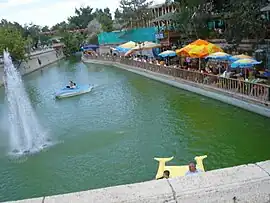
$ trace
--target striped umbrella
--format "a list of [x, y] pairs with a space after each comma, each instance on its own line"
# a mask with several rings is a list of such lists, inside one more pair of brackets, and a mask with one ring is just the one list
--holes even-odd
[[230, 57], [231, 62], [232, 61], [236, 61], [240, 59], [254, 59], [252, 57], [247, 55], [241, 54], [239, 55], [235, 55]]
[[120, 52], [125, 53], [132, 49], [132, 48], [136, 47], [136, 43], [132, 41], [130, 41], [128, 42], [123, 44], [116, 47], [115, 49]]
[[143, 43], [138, 45], [131, 50], [137, 51], [140, 50], [146, 50], [156, 48], [161, 47], [161, 44], [151, 42], [147, 42], [147, 41]]
[[198, 39], [190, 44], [178, 50], [176, 50], [176, 54], [179, 55], [190, 56], [188, 57], [195, 58], [202, 58], [207, 56], [210, 54], [218, 52], [223, 52], [223, 51], [220, 47], [216, 45], [211, 43], [204, 40]]
[[172, 57], [176, 56], [176, 52], [171, 50], [166, 50], [168, 51], [165, 51], [157, 55], [162, 57], [164, 58], [167, 57]]
[[135, 46], [136, 48], [136, 43], [132, 41], [130, 41], [121, 45], [118, 46], [120, 47], [130, 49], [134, 48]]
[[255, 65], [263, 63], [262, 62], [257, 61], [253, 59], [249, 59], [247, 58], [245, 59], [240, 59], [236, 61], [231, 64], [231, 68], [250, 68], [254, 66]]
[[161, 47], [161, 44], [151, 42], [147, 42], [147, 41], [145, 42], [140, 44], [128, 51], [125, 55], [126, 56], [127, 56], [133, 53], [134, 52], [144, 50], [150, 50], [154, 48], [158, 48]]
[[208, 59], [221, 60], [229, 60], [231, 56], [231, 55], [224, 52], [218, 52], [211, 54], [204, 58]]

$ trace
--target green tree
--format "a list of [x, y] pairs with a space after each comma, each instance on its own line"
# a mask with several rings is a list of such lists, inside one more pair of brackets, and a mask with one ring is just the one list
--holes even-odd
[[20, 61], [26, 59], [26, 53], [25, 49], [26, 41], [22, 36], [21, 32], [16, 29], [15, 29], [12, 27], [7, 27], [1, 26], [0, 29], [0, 50], [3, 50], [7, 48], [11, 55], [16, 61]]
[[219, 13], [230, 12], [230, 0], [212, 0], [213, 8], [216, 13]]
[[146, 0], [121, 0], [120, 3], [120, 10], [115, 11], [117, 12], [116, 15], [120, 24], [125, 24], [128, 26], [133, 27], [137, 27], [144, 26], [151, 18], [151, 14], [149, 11], [149, 6], [153, 3], [151, 2], [153, 1], [149, 2]]
[[209, 12], [206, 10], [207, 0], [191, 0], [187, 1], [183, 0], [185, 1], [181, 1], [177, 4], [179, 12], [175, 13], [174, 16], [174, 21], [176, 25], [176, 28], [182, 33], [184, 38], [189, 38], [187, 39], [194, 38], [204, 38], [208, 36], [208, 33], [207, 22], [209, 18]]
[[122, 16], [122, 15], [121, 11], [117, 8], [115, 11], [114, 16], [115, 20], [121, 20]]
[[225, 33], [223, 33], [227, 41], [239, 44], [242, 39], [250, 38], [259, 40], [264, 38], [266, 34], [266, 24], [265, 19], [263, 19], [261, 15], [260, 8], [267, 4], [267, 0], [211, 0], [213, 1], [205, 0], [177, 0], [179, 3], [179, 11], [175, 16], [175, 21], [179, 30], [183, 33], [190, 37], [192, 35], [201, 38], [207, 38], [210, 33], [208, 29], [207, 24], [212, 18], [214, 13], [218, 13], [221, 20], [225, 21], [226, 25]]
[[85, 36], [80, 33], [76, 33], [64, 32], [62, 34], [62, 41], [65, 45], [64, 49], [63, 51], [66, 56], [69, 56], [75, 53], [80, 50], [80, 47], [83, 42], [85, 38]]
[[91, 7], [87, 6], [85, 7], [80, 7], [78, 10], [76, 7], [75, 11], [75, 15], [68, 18], [68, 20], [69, 24], [73, 24], [77, 28], [83, 29], [86, 28], [89, 22], [94, 19], [94, 16], [92, 12], [94, 10]]
[[112, 16], [110, 12], [110, 9], [108, 8], [103, 9], [105, 10], [100, 9], [96, 9], [95, 13], [94, 14], [95, 18], [98, 20], [102, 27], [102, 30], [105, 32], [109, 32], [113, 31], [113, 23]]
[[42, 34], [39, 35], [39, 40], [42, 46], [43, 45], [49, 45], [50, 43], [51, 36], [46, 35]]
[[15, 22], [13, 22], [13, 23], [6, 20], [7, 19], [2, 19], [0, 22], [0, 27], [13, 27], [11, 28], [18, 30], [24, 37], [25, 35], [25, 30], [19, 23]]
[[56, 31], [60, 30], [61, 31], [65, 31], [67, 29], [68, 25], [65, 21], [61, 21], [63, 22], [58, 23], [51, 27], [51, 31]]
[[43, 32], [47, 32], [50, 31], [50, 30], [48, 26], [45, 26], [41, 28], [42, 33]]
[[[31, 24], [29, 25], [25, 25], [24, 27], [19, 24], [20, 23], [14, 22], [10, 22], [4, 19], [2, 19], [0, 23], [0, 27], [8, 28], [13, 29], [19, 32], [24, 40], [27, 40], [28, 37], [32, 38], [31, 43], [32, 44], [27, 44], [27, 47], [36, 46], [38, 45], [40, 32], [40, 26]], [[26, 49], [29, 50], [31, 49]]]
[[258, 41], [265, 38], [266, 34], [266, 20], [262, 16], [260, 9], [267, 4], [267, 0], [260, 0], [262, 1], [256, 0], [229, 0], [227, 4], [230, 9], [229, 15], [226, 20], [227, 28], [224, 33], [227, 41], [236, 43], [236, 44], [240, 43], [242, 39], [247, 39], [245, 38], [254, 39]]
[[33, 45], [36, 49], [38, 47], [40, 38], [41, 27], [37, 25], [30, 23], [32, 24], [26, 25], [24, 26], [25, 32], [24, 36], [26, 39], [29, 35], [32, 39], [32, 47]]

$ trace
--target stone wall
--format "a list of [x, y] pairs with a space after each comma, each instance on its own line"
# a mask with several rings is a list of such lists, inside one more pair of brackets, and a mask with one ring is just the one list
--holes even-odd
[[[54, 50], [49, 50], [41, 53], [32, 54], [30, 57], [30, 60], [27, 62], [23, 62], [21, 65], [19, 70], [21, 71], [22, 75], [24, 75], [34, 71], [38, 69], [53, 63], [63, 58], [64, 56], [62, 52], [57, 52]], [[38, 60], [39, 59], [40, 59], [41, 65], [39, 65]]]
[[212, 203], [227, 202], [266, 203], [270, 203], [270, 161], [266, 161], [253, 164], [244, 165], [228, 168], [215, 170], [193, 176], [188, 176], [162, 180], [155, 180], [139, 183], [112, 187], [86, 191], [53, 196], [49, 196], [32, 199], [17, 201], [12, 203], [97, 203], [181, 203], [186, 202], [191, 203]]
[[[22, 62], [22, 63], [19, 68], [20, 71], [22, 75], [24, 75], [32, 72], [44, 67], [57, 61], [63, 58], [64, 56], [62, 52], [60, 51], [57, 52], [53, 49], [49, 49], [47, 50], [31, 53], [30, 58], [27, 62]], [[0, 65], [0, 86], [3, 85], [3, 74], [4, 72], [3, 65], [4, 64]], [[41, 65], [39, 65], [38, 61], [38, 57], [40, 59], [41, 63]]]

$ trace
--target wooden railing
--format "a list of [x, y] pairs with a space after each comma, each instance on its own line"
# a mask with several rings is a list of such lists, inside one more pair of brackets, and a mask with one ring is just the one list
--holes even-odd
[[236, 79], [228, 78], [221, 77], [217, 75], [203, 73], [196, 71], [192, 71], [180, 68], [167, 67], [160, 65], [152, 64], [133, 60], [128, 58], [124, 58], [108, 56], [84, 56], [88, 59], [93, 59], [97, 60], [118, 62], [127, 65], [132, 66], [157, 73], [164, 74], [174, 77], [174, 79], [181, 79], [186, 80], [190, 82], [197, 83], [208, 86], [215, 89], [224, 91], [230, 94], [236, 94], [244, 98], [258, 102], [266, 106], [270, 106], [270, 86]]

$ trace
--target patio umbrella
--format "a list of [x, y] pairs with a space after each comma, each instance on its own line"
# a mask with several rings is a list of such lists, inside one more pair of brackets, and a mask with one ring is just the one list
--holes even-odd
[[128, 51], [125, 55], [126, 56], [130, 55], [131, 54], [136, 51], [145, 50], [147, 50], [155, 48], [161, 47], [161, 44], [154, 43], [152, 42], [146, 42], [148, 41], [145, 42], [140, 44]]
[[136, 43], [132, 41], [130, 41], [121, 45], [119, 45], [119, 47], [131, 49], [135, 47], [136, 47]]
[[195, 41], [184, 47], [180, 49], [176, 50], [176, 54], [179, 55], [190, 56], [188, 57], [195, 58], [202, 58], [207, 56], [210, 54], [218, 52], [223, 52], [223, 50], [218, 46], [209, 42], [204, 40], [199, 39]]
[[126, 53], [127, 52], [136, 46], [136, 43], [132, 41], [130, 41], [128, 42], [118, 46], [115, 48], [117, 51]]
[[139, 50], [144, 50], [156, 48], [161, 47], [161, 44], [151, 42], [147, 42], [147, 41], [143, 43], [138, 45], [134, 48], [132, 49], [136, 51]]
[[166, 50], [168, 51], [165, 51], [157, 55], [162, 57], [164, 58], [167, 57], [172, 57], [176, 56], [176, 52], [171, 50]]
[[263, 63], [258, 61], [257, 61], [253, 59], [249, 59], [247, 58], [245, 59], [240, 59], [236, 61], [231, 64], [231, 68], [249, 68], [254, 66], [255, 65]]
[[231, 55], [224, 52], [218, 52], [211, 54], [205, 57], [205, 59], [209, 59], [220, 60], [229, 60], [231, 56]]
[[252, 57], [247, 55], [241, 54], [239, 55], [235, 55], [230, 57], [231, 62], [232, 61], [236, 61], [240, 59], [254, 59]]

